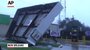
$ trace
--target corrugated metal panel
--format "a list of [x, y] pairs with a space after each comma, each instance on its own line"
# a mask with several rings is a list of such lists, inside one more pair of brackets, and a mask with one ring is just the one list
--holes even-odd
[[4, 37], [6, 35], [9, 25], [0, 25], [0, 37]]

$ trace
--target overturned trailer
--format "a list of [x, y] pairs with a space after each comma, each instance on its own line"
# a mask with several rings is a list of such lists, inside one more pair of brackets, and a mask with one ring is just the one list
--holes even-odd
[[61, 11], [63, 7], [62, 6], [59, 2], [54, 2], [56, 3], [51, 3], [43, 5], [39, 5], [28, 7], [18, 9], [10, 26], [8, 31], [6, 35], [7, 38], [10, 39], [15, 40], [21, 42], [28, 42], [30, 44], [35, 45], [38, 40], [44, 35], [46, 31], [49, 27], [53, 21], [55, 17], [59, 14], [60, 14]]

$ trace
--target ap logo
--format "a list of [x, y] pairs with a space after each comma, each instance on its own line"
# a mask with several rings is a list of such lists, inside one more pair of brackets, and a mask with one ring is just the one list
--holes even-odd
[[14, 1], [13, 0], [9, 0], [8, 2], [8, 6], [6, 7], [14, 7]]

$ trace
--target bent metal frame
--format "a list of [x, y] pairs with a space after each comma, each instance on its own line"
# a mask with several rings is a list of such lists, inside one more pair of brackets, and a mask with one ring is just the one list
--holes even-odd
[[38, 40], [44, 35], [46, 31], [49, 27], [53, 21], [56, 16], [60, 14], [61, 10], [63, 9], [62, 5], [58, 2], [54, 2], [54, 3], [43, 4], [41, 5], [37, 5], [29, 7], [22, 8], [18, 9], [14, 17], [12, 22], [11, 23], [8, 31], [6, 35], [7, 38], [13, 40], [20, 42], [28, 42], [30, 44], [35, 45]]

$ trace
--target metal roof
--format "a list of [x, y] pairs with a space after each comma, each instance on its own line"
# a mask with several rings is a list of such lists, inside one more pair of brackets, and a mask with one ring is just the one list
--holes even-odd
[[8, 31], [6, 35], [7, 38], [21, 42], [28, 42], [30, 44], [35, 45], [38, 40], [42, 37], [49, 27], [53, 21], [55, 17], [59, 14], [60, 14], [61, 11], [63, 7], [62, 6], [59, 2], [54, 2], [56, 3], [52, 3], [41, 5], [37, 5], [29, 7], [26, 7], [18, 9], [14, 17], [14, 19], [13, 19]]

